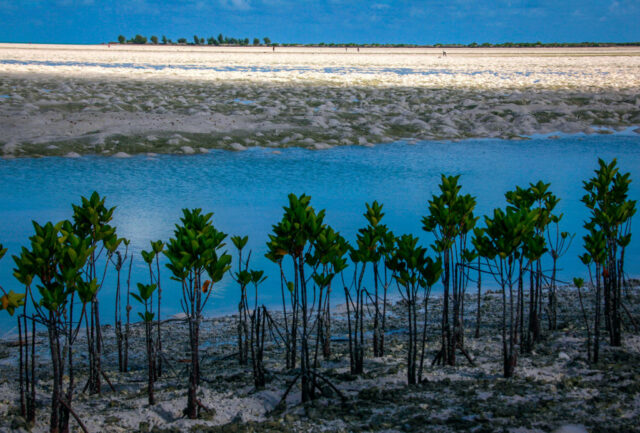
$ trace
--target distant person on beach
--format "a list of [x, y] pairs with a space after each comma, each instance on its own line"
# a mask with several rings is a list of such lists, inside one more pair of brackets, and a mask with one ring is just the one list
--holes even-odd
[[357, 52], [359, 53], [360, 52], [360, 48], [358, 46], [357, 48]]
[[446, 51], [443, 50], [443, 55], [442, 53], [443, 57], [446, 57], [447, 56]]
[[272, 47], [273, 52], [275, 52], [275, 46]]

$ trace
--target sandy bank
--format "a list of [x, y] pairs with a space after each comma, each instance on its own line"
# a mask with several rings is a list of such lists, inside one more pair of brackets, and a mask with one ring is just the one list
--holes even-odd
[[247, 147], [258, 146], [277, 148], [294, 146], [315, 149], [324, 149], [340, 145], [366, 145], [402, 140], [464, 139], [474, 137], [516, 138], [559, 131], [567, 133], [595, 133], [594, 127], [605, 127], [610, 131], [640, 125], [640, 92], [634, 87], [620, 89], [602, 88], [540, 89], [536, 88], [494, 89], [457, 89], [443, 88], [309, 85], [239, 82], [179, 82], [172, 80], [138, 80], [65, 78], [37, 75], [15, 77], [10, 74], [0, 78], [0, 152], [6, 156], [65, 155], [69, 153], [111, 155], [119, 153], [193, 153], [215, 148], [240, 150]]
[[[626, 331], [623, 348], [602, 347], [602, 362], [597, 367], [586, 363], [584, 340], [586, 334], [575, 291], [563, 289], [559, 294], [559, 331], [544, 331], [545, 337], [532, 353], [520, 355], [515, 377], [508, 380], [502, 379], [499, 328], [499, 295], [487, 293], [482, 296], [483, 319], [480, 339], [472, 336], [475, 323], [475, 298], [469, 295], [465, 307], [467, 335], [464, 343], [477, 366], [461, 361], [458, 367], [427, 366], [425, 383], [410, 387], [406, 385], [406, 337], [404, 323], [405, 308], [402, 304], [390, 305], [386, 356], [372, 359], [370, 335], [366, 343], [365, 373], [358, 377], [350, 376], [346, 337], [346, 318], [338, 310], [334, 311], [333, 357], [322, 361], [321, 370], [349, 399], [342, 405], [337, 397], [323, 397], [307, 405], [297, 405], [299, 390], [291, 393], [287, 410], [272, 412], [293, 374], [284, 369], [282, 348], [269, 341], [265, 358], [269, 379], [265, 390], [255, 392], [249, 367], [241, 367], [231, 355], [235, 350], [235, 317], [227, 316], [205, 321], [202, 332], [202, 381], [200, 399], [213, 411], [200, 420], [191, 421], [181, 417], [186, 401], [186, 377], [181, 360], [188, 349], [186, 324], [177, 320], [164, 325], [164, 349], [167, 356], [166, 373], [157, 384], [156, 396], [158, 403], [150, 408], [146, 402], [143, 327], [136, 325], [133, 330], [130, 373], [118, 373], [113, 328], [105, 327], [105, 360], [103, 364], [117, 391], [111, 392], [106, 385], [102, 396], [76, 395], [74, 406], [91, 431], [128, 432], [219, 432], [420, 431], [425, 427], [437, 432], [478, 431], [549, 432], [565, 424], [583, 424], [590, 432], [635, 431], [640, 399], [640, 334]], [[0, 431], [7, 431], [21, 422], [17, 415], [17, 348], [0, 342], [0, 367], [5, 373], [0, 378]], [[51, 385], [45, 334], [37, 336], [38, 417], [34, 432], [46, 431], [47, 407]], [[430, 305], [427, 357], [430, 361], [439, 349], [439, 321], [441, 298], [435, 297]], [[84, 384], [86, 359], [82, 355], [86, 342], [77, 341], [77, 383]], [[639, 294], [635, 289], [627, 303], [633, 316], [638, 317]]]

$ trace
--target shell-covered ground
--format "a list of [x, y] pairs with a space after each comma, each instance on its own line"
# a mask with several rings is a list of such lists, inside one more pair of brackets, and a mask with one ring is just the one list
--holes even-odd
[[640, 48], [582, 49], [523, 49], [449, 50], [443, 58], [441, 50], [415, 49], [349, 49], [278, 48], [276, 53], [264, 48], [135, 47], [131, 46], [49, 46], [0, 44], [0, 155], [6, 157], [98, 154], [123, 157], [136, 153], [205, 153], [214, 148], [241, 150], [251, 146], [323, 149], [341, 145], [369, 145], [400, 140], [462, 139], [476, 137], [525, 138], [534, 134], [565, 133], [609, 133], [626, 129], [640, 132]]
[[[587, 362], [585, 342], [586, 332], [575, 289], [566, 288], [559, 291], [559, 330], [546, 332], [532, 353], [520, 355], [514, 378], [504, 379], [501, 374], [500, 295], [489, 292], [481, 296], [481, 337], [474, 339], [476, 295], [469, 293], [465, 302], [466, 320], [465, 346], [476, 364], [472, 367], [460, 354], [457, 367], [432, 366], [431, 361], [439, 348], [438, 338], [441, 297], [431, 299], [424, 382], [414, 386], [406, 386], [406, 358], [405, 308], [401, 302], [391, 306], [385, 357], [373, 359], [368, 335], [364, 374], [356, 377], [349, 374], [344, 308], [335, 309], [333, 323], [333, 353], [330, 359], [321, 361], [320, 371], [347, 397], [344, 402], [332, 391], [306, 405], [299, 404], [300, 392], [294, 387], [286, 402], [286, 408], [276, 407], [293, 373], [284, 370], [282, 349], [272, 341], [267, 344], [266, 361], [268, 382], [265, 390], [255, 391], [250, 367], [239, 366], [235, 356], [235, 316], [208, 319], [203, 326], [201, 351], [202, 365], [201, 402], [211, 410], [197, 420], [185, 420], [182, 411], [186, 404], [186, 378], [184, 359], [188, 351], [187, 332], [184, 322], [174, 319], [164, 323], [165, 374], [156, 385], [157, 405], [147, 405], [145, 360], [142, 327], [134, 325], [130, 373], [118, 373], [113, 328], [104, 327], [106, 372], [117, 390], [113, 393], [106, 384], [100, 397], [77, 393], [73, 405], [91, 431], [118, 432], [257, 432], [270, 431], [307, 432], [324, 431], [357, 432], [433, 431], [438, 432], [549, 432], [570, 424], [583, 426], [589, 432], [640, 432], [640, 335], [630, 317], [637, 323], [640, 310], [640, 294], [636, 288], [623, 300], [630, 313], [624, 316], [625, 330], [623, 347], [609, 347], [604, 336], [600, 364], [592, 365]], [[8, 340], [0, 345], [0, 431], [22, 431], [24, 420], [17, 415], [17, 347]], [[37, 334], [37, 422], [32, 431], [45, 431], [51, 381], [45, 334]], [[80, 369], [78, 383], [84, 385], [84, 341], [77, 344], [76, 364]], [[591, 309], [592, 292], [583, 293], [589, 314]], [[543, 330], [547, 320], [543, 315]]]

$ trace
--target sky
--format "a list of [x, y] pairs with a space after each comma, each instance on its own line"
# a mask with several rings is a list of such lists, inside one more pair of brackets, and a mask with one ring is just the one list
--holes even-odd
[[119, 33], [131, 38], [135, 34], [165, 36], [174, 40], [185, 36], [190, 42], [195, 34], [205, 38], [219, 33], [238, 38], [269, 37], [273, 42], [288, 43], [350, 42], [359, 43], [412, 43], [417, 44], [491, 42], [561, 42], [604, 41], [619, 42], [640, 41], [640, 0], [369, 0], [57, 0], [0, 0], [0, 42], [65, 43], [100, 43], [117, 40]]

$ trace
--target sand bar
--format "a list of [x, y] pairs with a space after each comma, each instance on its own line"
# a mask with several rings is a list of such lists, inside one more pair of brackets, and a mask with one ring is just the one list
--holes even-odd
[[479, 137], [521, 138], [540, 133], [589, 133], [633, 129], [640, 125], [640, 47], [611, 48], [448, 49], [445, 57], [440, 49], [430, 49], [334, 48], [278, 47], [275, 53], [266, 47], [118, 46], [83, 46], [0, 44], [0, 151], [5, 157], [78, 154], [194, 153], [214, 148], [242, 149], [253, 146], [282, 147], [299, 146], [318, 150], [348, 144], [367, 145], [399, 140], [431, 140]]

